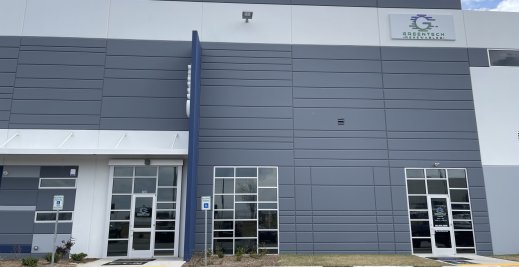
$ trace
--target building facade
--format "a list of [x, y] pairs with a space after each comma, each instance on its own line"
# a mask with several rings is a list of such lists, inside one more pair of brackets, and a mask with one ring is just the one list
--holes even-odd
[[519, 14], [463, 11], [459, 0], [345, 0], [154, 1], [150, 0], [3, 0], [0, 4], [0, 202], [0, 255], [39, 254], [51, 252], [55, 215], [52, 205], [53, 195], [64, 195], [64, 210], [59, 214], [58, 241], [74, 239], [73, 252], [85, 252], [91, 257], [178, 257], [186, 259], [204, 248], [204, 214], [200, 206], [200, 196], [212, 196], [213, 203], [208, 226], [210, 247], [232, 255], [236, 249], [265, 250], [269, 253], [349, 253], [390, 254], [405, 253], [442, 255], [519, 253], [519, 231], [515, 226], [519, 213], [516, 208], [519, 164], [518, 117], [519, 37], [509, 32], [519, 21]]

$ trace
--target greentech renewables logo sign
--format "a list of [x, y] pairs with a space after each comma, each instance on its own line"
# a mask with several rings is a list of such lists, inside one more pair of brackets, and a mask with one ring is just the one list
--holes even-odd
[[390, 14], [391, 39], [408, 40], [436, 40], [451, 41], [456, 40], [453, 16], [449, 15], [416, 14]]

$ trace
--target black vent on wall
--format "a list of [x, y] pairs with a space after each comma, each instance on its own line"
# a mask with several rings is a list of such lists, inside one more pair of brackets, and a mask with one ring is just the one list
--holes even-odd
[[340, 126], [346, 125], [345, 124], [345, 119], [344, 118], [340, 118], [337, 120], [337, 124]]

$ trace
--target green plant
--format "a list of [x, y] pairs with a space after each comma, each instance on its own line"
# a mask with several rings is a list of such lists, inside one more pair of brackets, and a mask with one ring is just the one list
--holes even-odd
[[[268, 254], [268, 253], [267, 249], [263, 248], [259, 248], [259, 255], [262, 257]], [[266, 245], [266, 244], [262, 242], [260, 245], [260, 247], [265, 247]]]
[[217, 258], [224, 258], [224, 251], [222, 247], [220, 246], [216, 246], [215, 250], [215, 254], [219, 257]]
[[83, 253], [79, 253], [75, 254], [71, 254], [71, 259], [76, 262], [81, 262], [86, 258], [87, 254]]
[[241, 261], [243, 256], [245, 253], [245, 249], [242, 247], [237, 247], [235, 253], [236, 261]]
[[[55, 254], [54, 263], [58, 263], [59, 261], [60, 259], [61, 261], [62, 255], [57, 253]], [[51, 263], [52, 259], [52, 253], [48, 253], [45, 256], [45, 260], [46, 258], [47, 262]]]
[[257, 250], [253, 249], [251, 249], [249, 253], [249, 256], [254, 259], [258, 259], [260, 256], [257, 252]]
[[36, 258], [31, 257], [27, 257], [22, 259], [22, 265], [25, 266], [32, 267], [36, 267], [38, 262], [38, 259]]

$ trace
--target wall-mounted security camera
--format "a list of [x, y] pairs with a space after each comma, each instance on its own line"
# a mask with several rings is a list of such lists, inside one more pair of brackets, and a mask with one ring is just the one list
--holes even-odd
[[437, 167], [441, 164], [438, 162], [436, 162], [433, 164], [435, 168], [436, 167]]
[[242, 19], [245, 19], [245, 22], [248, 23], [250, 19], [251, 20], [253, 17], [253, 12], [251, 11], [243, 11], [242, 14]]

